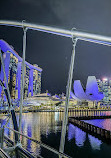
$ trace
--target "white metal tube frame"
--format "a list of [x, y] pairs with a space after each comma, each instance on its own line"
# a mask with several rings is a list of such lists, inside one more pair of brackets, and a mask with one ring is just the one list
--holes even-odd
[[[24, 30], [23, 39], [23, 54], [22, 67], [22, 74], [21, 87], [21, 93], [20, 97], [21, 95], [20, 100], [20, 107], [19, 120], [19, 132], [21, 132], [22, 117], [22, 112], [23, 104], [24, 90], [24, 84], [25, 70], [25, 59], [26, 45], [26, 33], [28, 28], [23, 26], [23, 32]], [[19, 140], [20, 142], [20, 139]]]
[[60, 152], [64, 152], [65, 139], [66, 131], [67, 124], [68, 120], [68, 113], [69, 101], [71, 88], [72, 82], [73, 72], [74, 68], [75, 54], [75, 49], [77, 41], [77, 39], [75, 37], [72, 39], [73, 43], [73, 47], [71, 59], [69, 71], [68, 82], [67, 81], [66, 96], [65, 107], [64, 118], [62, 124], [62, 130], [61, 135], [60, 146], [59, 150]]
[[89, 33], [81, 31], [76, 30], [76, 29], [72, 31], [70, 30], [62, 29], [54, 27], [47, 26], [35, 24], [28, 23], [24, 22], [25, 23], [15, 21], [1, 20], [0, 21], [0, 25], [9, 26], [18, 27], [22, 28], [23, 26], [28, 28], [28, 29], [40, 31], [49, 33], [58, 35], [66, 37], [72, 38], [72, 35], [81, 40], [87, 41], [100, 44], [111, 46], [111, 37], [97, 34]]

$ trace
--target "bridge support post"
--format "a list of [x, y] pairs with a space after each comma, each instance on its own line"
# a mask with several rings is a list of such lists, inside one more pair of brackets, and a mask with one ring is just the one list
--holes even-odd
[[26, 33], [28, 28], [23, 26], [24, 35], [23, 36], [23, 54], [22, 67], [22, 74], [21, 87], [21, 91], [20, 104], [20, 108], [19, 121], [19, 132], [21, 132], [22, 118], [22, 111], [23, 103], [24, 89], [24, 84], [25, 70], [25, 59], [26, 45]]
[[64, 118], [62, 124], [62, 130], [61, 135], [60, 146], [59, 151], [63, 153], [64, 151], [65, 140], [66, 130], [67, 125], [68, 121], [68, 112], [69, 102], [71, 87], [72, 83], [72, 79], [74, 67], [75, 52], [75, 48], [77, 41], [77, 39], [73, 37], [73, 49], [71, 59], [69, 73], [67, 85], [66, 94], [65, 110], [64, 114]]
[[4, 128], [0, 128], [0, 148], [4, 149], [3, 148], [3, 144], [4, 138]]

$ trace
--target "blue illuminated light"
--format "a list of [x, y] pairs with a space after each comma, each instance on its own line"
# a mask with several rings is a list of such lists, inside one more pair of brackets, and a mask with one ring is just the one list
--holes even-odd
[[71, 98], [72, 98], [76, 100], [81, 100], [77, 98], [71, 90], [70, 94]]
[[[14, 49], [12, 49], [12, 48], [8, 43], [3, 40], [0, 40], [0, 47], [3, 53], [3, 58], [5, 67], [6, 77], [8, 82], [9, 71], [10, 57], [11, 52], [18, 60], [17, 69], [16, 77], [16, 81], [15, 90], [18, 90], [18, 100], [20, 100], [20, 92], [21, 86], [20, 88], [21, 84], [21, 71], [22, 71], [21, 69], [22, 59]], [[28, 91], [28, 95], [30, 91], [31, 92], [31, 96], [33, 96], [33, 71], [34, 69], [38, 71], [39, 72], [43, 71], [42, 70], [41, 68], [37, 67], [36, 67], [25, 61], [25, 63], [29, 68], [30, 69], [29, 74], [29, 80]], [[0, 78], [3, 83], [4, 80], [4, 75], [2, 65], [1, 67]], [[0, 94], [1, 96], [2, 89], [1, 85], [0, 88]], [[4, 95], [4, 99], [6, 102], [6, 98]], [[6, 83], [5, 84], [6, 86]]]
[[86, 89], [84, 90], [80, 81], [81, 80], [75, 80], [74, 83], [74, 95], [73, 92], [70, 92], [70, 94], [74, 99], [79, 98], [77, 99], [82, 100], [97, 101], [101, 101], [99, 100], [103, 99], [104, 96], [102, 92], [99, 92], [98, 87], [97, 80], [96, 82], [96, 77], [94, 76], [89, 76], [87, 80]]
[[[22, 62], [22, 59], [15, 50], [13, 50], [9, 44], [3, 40], [0, 40], [0, 47], [3, 52], [11, 52], [17, 59], [18, 57], [18, 61], [21, 62]], [[35, 67], [29, 63], [25, 61], [25, 63], [28, 67], [29, 66], [30, 69], [34, 69], [41, 72], [42, 70], [42, 69], [38, 67], [39, 68]]]

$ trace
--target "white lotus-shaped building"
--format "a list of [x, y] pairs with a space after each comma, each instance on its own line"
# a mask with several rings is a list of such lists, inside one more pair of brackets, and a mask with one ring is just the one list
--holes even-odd
[[97, 101], [101, 101], [99, 100], [103, 99], [104, 96], [102, 92], [99, 92], [98, 87], [97, 81], [95, 76], [89, 76], [87, 80], [86, 89], [84, 90], [80, 81], [81, 80], [75, 80], [74, 83], [74, 92], [73, 94], [72, 90], [70, 94], [73, 99], [82, 100], [80, 101], [84, 100]]

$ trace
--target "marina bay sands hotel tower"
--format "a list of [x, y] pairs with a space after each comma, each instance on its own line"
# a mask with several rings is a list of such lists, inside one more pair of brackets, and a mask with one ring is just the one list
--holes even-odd
[[[21, 79], [22, 73], [22, 59], [14, 49], [6, 42], [4, 40], [0, 40], [0, 47], [3, 54], [4, 65], [5, 67], [6, 76], [8, 83], [11, 96], [12, 99], [18, 99], [19, 101], [20, 97]], [[29, 64], [31, 63], [25, 62], [25, 78], [24, 93], [24, 97], [32, 96], [40, 93], [41, 91], [41, 77], [42, 69], [35, 64], [33, 65]], [[4, 78], [4, 77], [2, 65], [1, 64], [0, 79], [5, 85]], [[1, 85], [0, 87], [0, 97], [3, 97], [3, 93], [4, 95]]]

